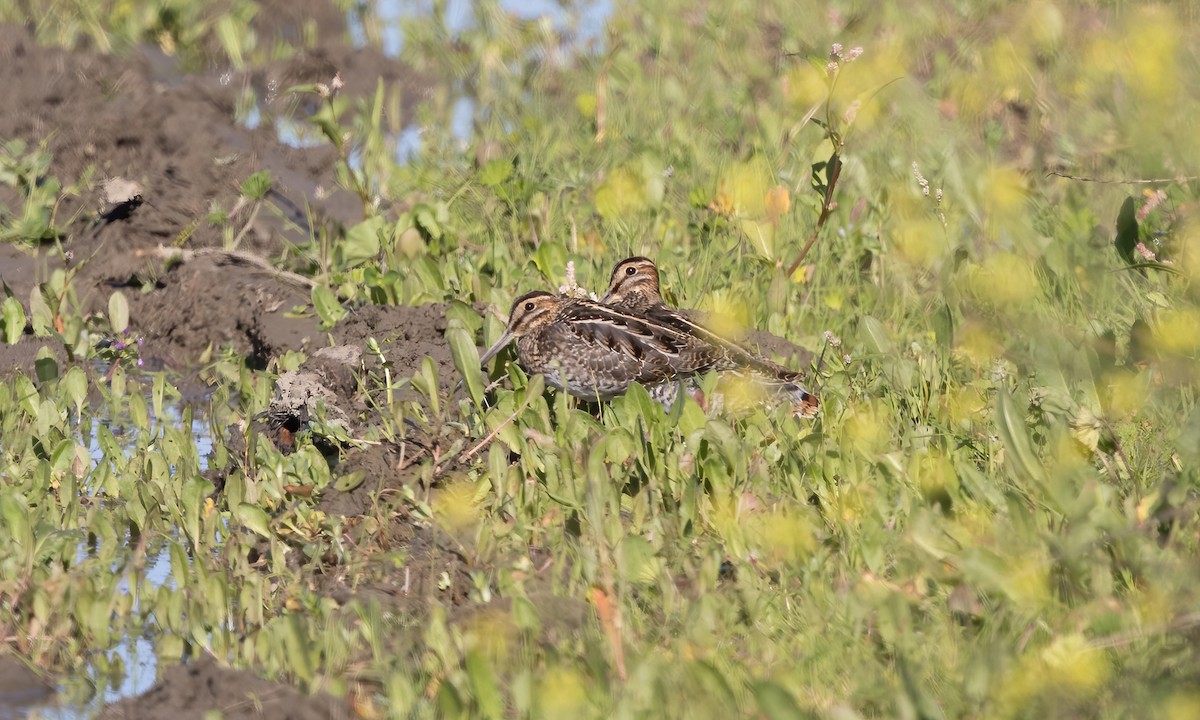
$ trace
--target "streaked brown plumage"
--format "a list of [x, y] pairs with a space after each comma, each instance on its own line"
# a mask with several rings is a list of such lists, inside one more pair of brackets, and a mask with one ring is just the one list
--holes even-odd
[[600, 302], [619, 312], [642, 317], [649, 322], [695, 338], [713, 347], [722, 358], [712, 369], [741, 374], [776, 391], [788, 395], [801, 414], [814, 414], [819, 406], [819, 400], [803, 387], [801, 374], [771, 361], [714, 332], [694, 320], [684, 312], [666, 305], [661, 298], [658, 270], [654, 262], [648, 258], [635, 256], [621, 261], [613, 267], [608, 290]]
[[549, 385], [579, 398], [591, 400], [606, 400], [624, 393], [632, 383], [638, 382], [652, 389], [652, 395], [661, 400], [665, 390], [658, 392], [659, 386], [673, 382], [677, 377], [692, 375], [712, 369], [720, 361], [720, 352], [711, 346], [674, 329], [586, 300], [536, 291], [521, 296], [514, 302], [506, 331], [480, 359], [484, 366], [508, 343], [515, 340], [518, 360], [527, 373], [543, 375]]

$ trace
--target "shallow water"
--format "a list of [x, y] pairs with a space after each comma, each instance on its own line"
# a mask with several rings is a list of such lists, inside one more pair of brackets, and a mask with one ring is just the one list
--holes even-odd
[[[523, 20], [547, 20], [564, 38], [563, 44], [555, 50], [561, 54], [603, 52], [605, 27], [613, 9], [612, 1], [575, 2], [566, 7], [552, 0], [500, 0], [499, 8]], [[431, 3], [400, 0], [376, 0], [371, 21], [377, 23], [384, 55], [396, 58], [404, 48], [403, 20], [432, 13]], [[478, 101], [464, 89], [453, 90], [448, 126], [451, 138], [464, 146], [471, 140], [474, 121], [479, 110]], [[280, 117], [275, 122], [276, 135], [280, 142], [298, 149], [318, 147], [326, 142], [320, 131], [303, 120], [293, 117]], [[416, 122], [408, 124], [392, 137], [395, 160], [401, 164], [410, 162], [422, 153], [424, 128]], [[448, 34], [455, 38], [476, 24], [476, 11], [469, 0], [449, 0], [446, 4], [444, 20]], [[362, 14], [352, 10], [346, 14], [347, 27], [354, 47], [365, 47], [369, 41]], [[262, 113], [260, 107], [252, 107], [242, 122], [252, 130], [261, 123]], [[355, 167], [355, 158], [351, 156], [351, 165]]]
[[[157, 680], [158, 662], [154, 644], [155, 627], [147, 625], [129, 634], [110, 649], [99, 653], [99, 657], [85, 663], [74, 676], [63, 678], [57, 688], [57, 694], [48, 697], [42, 692], [24, 694], [17, 692], [0, 693], [0, 720], [24, 718], [54, 720], [81, 720], [94, 716], [105, 706], [122, 699], [139, 695], [149, 690]], [[117, 583], [117, 592], [127, 594], [138, 591], [138, 597], [161, 587], [175, 588], [169, 541], [159, 540], [134, 588], [131, 584], [126, 572]], [[213, 442], [209, 426], [202, 416], [192, 419], [191, 434], [198, 451], [200, 471], [206, 470]], [[182, 412], [178, 406], [164, 406], [164, 422], [178, 427], [182, 422]], [[89, 450], [93, 463], [101, 462], [105, 456], [94, 433], [88, 440]], [[82, 542], [78, 549], [79, 559], [85, 559], [96, 551]], [[132, 447], [132, 433], [119, 437]], [[96, 421], [113, 423], [101, 416]], [[140, 611], [135, 601], [133, 615]], [[122, 572], [122, 568], [115, 567], [113, 572]]]

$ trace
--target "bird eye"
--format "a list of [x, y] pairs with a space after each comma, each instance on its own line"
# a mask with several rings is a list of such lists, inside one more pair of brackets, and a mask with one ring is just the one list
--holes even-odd
[[523, 308], [527, 311], [532, 311], [534, 308], [534, 303], [532, 302], [527, 302]]
[[631, 276], [637, 273], [636, 267], [631, 266], [626, 269], [626, 275]]

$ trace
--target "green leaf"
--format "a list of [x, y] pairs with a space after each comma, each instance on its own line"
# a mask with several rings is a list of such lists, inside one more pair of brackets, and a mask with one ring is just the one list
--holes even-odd
[[740, 227], [757, 254], [767, 260], [774, 259], [775, 241], [775, 224], [751, 219], [743, 219], [740, 223]]
[[242, 503], [237, 506], [235, 516], [240, 523], [261, 536], [269, 539], [272, 535], [269, 518], [264, 510], [257, 506], [246, 503]]
[[122, 334], [129, 328], [129, 310], [127, 300], [121, 291], [116, 291], [110, 297], [108, 305], [109, 318], [111, 330], [115, 334]]
[[645, 190], [645, 184], [639, 174], [628, 167], [621, 167], [609, 172], [604, 181], [597, 186], [594, 193], [594, 202], [598, 213], [607, 221], [627, 219], [645, 210], [649, 203]]
[[87, 395], [88, 386], [86, 374], [78, 367], [71, 367], [65, 374], [60, 385], [67, 398], [75, 407], [77, 416], [81, 413], [83, 404]]
[[242, 39], [246, 33], [246, 27], [231, 14], [224, 14], [219, 16], [215, 25], [215, 34], [233, 66], [239, 70], [244, 66], [244, 59], [242, 51]]
[[565, 247], [561, 242], [553, 241], [543, 241], [531, 256], [535, 266], [544, 277], [556, 284], [560, 283], [565, 277], [565, 272], [567, 261], [567, 252]]
[[310, 83], [308, 84], [302, 84], [289, 87], [285, 90], [285, 94], [316, 94], [318, 90], [316, 83]]
[[269, 171], [264, 170], [250, 175], [243, 183], [241, 190], [241, 194], [250, 200], [260, 201], [264, 200], [271, 189], [272, 185], [271, 177]]
[[703, 688], [705, 695], [715, 702], [720, 702], [722, 707], [729, 709], [729, 716], [736, 716], [737, 700], [724, 674], [710, 663], [705, 661], [693, 661], [689, 667], [690, 674], [694, 679], [698, 687]]
[[[336, 256], [338, 266], [342, 268], [350, 268], [379, 256], [381, 245], [381, 238], [385, 232], [394, 231], [394, 227], [381, 216], [377, 215], [362, 221], [348, 230], [343, 241], [337, 245]], [[390, 245], [392, 240], [389, 236], [385, 241]]]
[[39, 337], [50, 336], [53, 325], [53, 313], [45, 299], [40, 286], [35, 286], [30, 293], [30, 320], [34, 334]]
[[771, 681], [762, 681], [755, 684], [755, 696], [761, 711], [769, 720], [795, 720], [808, 717], [797, 705], [794, 698], [785, 688]]
[[151, 397], [152, 407], [152, 412], [156, 418], [163, 418], [163, 406], [166, 387], [166, 377], [164, 373], [157, 373], [154, 377], [152, 387]]
[[12, 381], [12, 390], [15, 398], [31, 419], [37, 417], [40, 400], [39, 394], [31, 379], [23, 374], [19, 374]]
[[438, 391], [439, 385], [437, 379], [437, 368], [432, 358], [427, 355], [422, 360], [419, 370], [413, 377], [413, 384], [429, 401], [430, 409], [435, 417], [440, 415], [440, 397]]
[[451, 350], [452, 359], [457, 370], [464, 380], [470, 397], [478, 407], [482, 404], [484, 396], [484, 383], [479, 361], [479, 356], [475, 343], [474, 335], [456, 319], [451, 319], [444, 334]]
[[1041, 482], [1044, 478], [1043, 468], [1038, 461], [1030, 443], [1024, 416], [1018, 409], [1012, 397], [1005, 389], [1001, 388], [997, 394], [995, 420], [999, 436], [1018, 472], [1027, 478]]
[[1136, 216], [1135, 199], [1129, 196], [1121, 205], [1116, 222], [1116, 235], [1114, 243], [1119, 254], [1126, 263], [1131, 264], [1135, 263], [1135, 251], [1138, 240], [1138, 222]]
[[59, 368], [57, 360], [51, 351], [44, 346], [39, 349], [38, 355], [34, 362], [35, 374], [40, 382], [44, 384], [52, 381], [58, 377], [59, 373]]
[[5, 298], [0, 309], [4, 323], [5, 339], [8, 344], [13, 345], [18, 343], [24, 331], [26, 319], [24, 310], [20, 302], [11, 296]]
[[333, 487], [337, 490], [344, 493], [351, 492], [362, 484], [366, 476], [365, 471], [361, 470], [357, 470], [352, 472], [342, 475], [334, 482]]
[[1189, 466], [1195, 466], [1200, 465], [1200, 406], [1196, 406], [1181, 425], [1176, 443], [1180, 458]]
[[504, 701], [499, 689], [495, 673], [485, 657], [476, 650], [467, 654], [466, 661], [466, 671], [471, 683], [473, 694], [483, 716], [489, 718], [504, 718]]
[[348, 314], [330, 288], [324, 285], [315, 285], [312, 290], [312, 300], [316, 313], [321, 320], [322, 326], [326, 328], [331, 327]]
[[198, 476], [187, 481], [184, 485], [181, 498], [183, 526], [187, 536], [191, 541], [197, 549], [202, 541], [200, 535], [201, 521], [204, 510], [204, 500], [212, 488], [212, 484]]
[[509, 178], [512, 174], [513, 170], [513, 163], [511, 159], [505, 158], [498, 158], [490, 161], [479, 170], [479, 179], [480, 183], [488, 187], [494, 187], [499, 185]]
[[889, 332], [878, 320], [871, 316], [864, 316], [861, 321], [864, 336], [863, 340], [873, 354], [884, 356], [889, 356], [895, 354], [895, 346]]

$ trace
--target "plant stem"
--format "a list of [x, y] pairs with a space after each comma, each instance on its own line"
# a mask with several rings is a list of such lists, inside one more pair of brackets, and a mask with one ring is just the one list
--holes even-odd
[[833, 195], [839, 178], [842, 165], [839, 152], [834, 152], [829, 162], [829, 175], [825, 193], [823, 198], [821, 211], [817, 223], [805, 245], [796, 259], [788, 268], [787, 273], [789, 277], [794, 273], [803, 261], [815, 243], [822, 229], [827, 222], [832, 212], [833, 204]]

